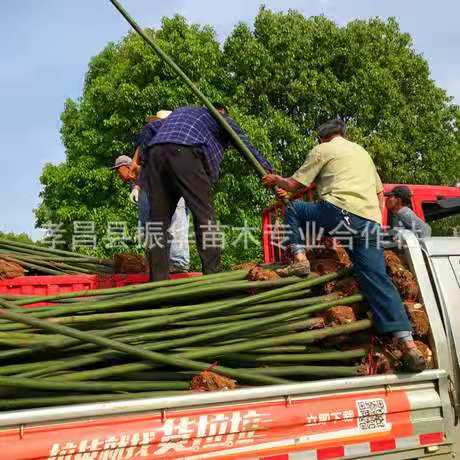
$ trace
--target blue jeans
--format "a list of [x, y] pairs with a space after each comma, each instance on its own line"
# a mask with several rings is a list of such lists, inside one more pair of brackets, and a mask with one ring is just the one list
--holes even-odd
[[148, 195], [144, 189], [140, 189], [139, 195], [138, 206], [138, 213], [139, 223], [142, 229], [144, 229], [148, 221], [149, 223], [150, 213], [150, 205]]
[[387, 273], [384, 260], [383, 249], [378, 247], [378, 233], [380, 229], [379, 224], [347, 212], [325, 201], [315, 203], [311, 202], [294, 201], [286, 209], [286, 222], [290, 230], [289, 240], [293, 254], [305, 250], [305, 231], [307, 224], [315, 222], [317, 232], [322, 227], [327, 235], [336, 236], [339, 240], [347, 237], [346, 249], [353, 264], [353, 270], [360, 286], [361, 291], [372, 311], [374, 324], [380, 333], [392, 333], [402, 331], [411, 331], [410, 323], [398, 292]]
[[[171, 241], [169, 247], [169, 264], [171, 270], [188, 270], [190, 262], [189, 243], [188, 235], [189, 233], [189, 214], [190, 212], [186, 206], [183, 197], [178, 203], [176, 210], [172, 218], [169, 230], [171, 237]], [[148, 195], [146, 191], [141, 189], [139, 194], [138, 209], [140, 225], [144, 232], [146, 225], [150, 220], [150, 203]]]

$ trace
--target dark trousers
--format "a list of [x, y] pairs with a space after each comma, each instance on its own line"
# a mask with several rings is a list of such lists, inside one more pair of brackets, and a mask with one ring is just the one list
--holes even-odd
[[[169, 274], [169, 256], [168, 242], [170, 238], [167, 231], [169, 227], [179, 199], [183, 197], [193, 216], [197, 246], [202, 265], [202, 271], [206, 274], [214, 273], [220, 271], [220, 249], [217, 245], [207, 244], [203, 240], [203, 232], [216, 232], [217, 225], [211, 195], [211, 183], [208, 175], [205, 170], [201, 151], [194, 147], [171, 144], [162, 144], [151, 147], [146, 155], [145, 174], [151, 204], [149, 237], [150, 251], [150, 277], [152, 281], [167, 279]], [[152, 229], [155, 229], [154, 238], [152, 238]]]
[[383, 250], [378, 245], [378, 237], [381, 225], [347, 212], [325, 201], [316, 203], [293, 201], [286, 211], [286, 222], [289, 226], [289, 241], [294, 253], [305, 245], [305, 230], [308, 223], [316, 222], [316, 233], [322, 227], [326, 233], [343, 241], [343, 245], [349, 254], [353, 265], [353, 269], [359, 283], [361, 291], [368, 303], [372, 311], [374, 324], [380, 333], [390, 333], [400, 331], [411, 331], [411, 326], [399, 294], [386, 271]]

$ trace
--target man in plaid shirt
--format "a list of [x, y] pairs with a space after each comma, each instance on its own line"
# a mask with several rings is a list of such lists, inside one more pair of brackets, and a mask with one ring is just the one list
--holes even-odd
[[[182, 107], [173, 111], [164, 122], [156, 135], [147, 146], [145, 158], [145, 178], [151, 202], [151, 222], [160, 227], [159, 233], [163, 238], [155, 238], [150, 248], [150, 276], [153, 281], [168, 279], [168, 267], [167, 230], [178, 201], [182, 196], [193, 215], [198, 250], [202, 264], [202, 271], [206, 274], [218, 272], [220, 268], [220, 247], [203, 244], [203, 230], [218, 229], [211, 197], [211, 186], [219, 177], [221, 163], [225, 150], [232, 146], [231, 139], [207, 109], [203, 107]], [[272, 168], [270, 164], [249, 141], [247, 136], [233, 119], [229, 117], [224, 106], [217, 106], [217, 108], [266, 170], [270, 172]]]

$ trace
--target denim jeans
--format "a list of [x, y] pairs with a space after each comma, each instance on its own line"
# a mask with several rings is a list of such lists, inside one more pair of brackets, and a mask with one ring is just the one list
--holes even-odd
[[[189, 216], [190, 212], [186, 206], [183, 198], [181, 198], [178, 203], [176, 210], [172, 218], [170, 227], [168, 231], [171, 236], [169, 248], [169, 264], [171, 270], [188, 270], [190, 262], [189, 245], [189, 241], [188, 237], [189, 231]], [[140, 225], [144, 233], [146, 224], [150, 221], [150, 203], [148, 195], [146, 191], [141, 189], [139, 194], [138, 209]]]
[[326, 235], [336, 236], [339, 240], [347, 238], [347, 244], [344, 244], [353, 264], [353, 270], [359, 283], [361, 292], [367, 301], [372, 311], [374, 323], [379, 333], [392, 333], [400, 331], [411, 331], [410, 323], [398, 292], [387, 273], [384, 260], [383, 249], [378, 246], [378, 232], [380, 228], [378, 224], [343, 210], [325, 201], [315, 203], [311, 202], [293, 201], [286, 209], [286, 222], [289, 227], [289, 240], [293, 254], [305, 250], [305, 228], [315, 222], [317, 233], [322, 227]]
[[145, 226], [149, 221], [150, 211], [150, 207], [148, 195], [144, 189], [140, 189], [139, 193], [138, 206], [138, 211], [139, 223], [144, 232], [145, 230]]

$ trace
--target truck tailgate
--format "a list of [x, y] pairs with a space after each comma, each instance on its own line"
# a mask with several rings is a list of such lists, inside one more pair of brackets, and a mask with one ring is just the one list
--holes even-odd
[[197, 393], [185, 396], [20, 411], [0, 414], [0, 434], [1, 458], [20, 460], [115, 460], [167, 458], [236, 458], [240, 459], [259, 458], [274, 460], [309, 458], [319, 459], [372, 456], [379, 452], [404, 451], [411, 457], [414, 449], [421, 449], [425, 446], [445, 444], [445, 427], [438, 387], [446, 377], [444, 371], [430, 370], [421, 374], [403, 376], [387, 375], [362, 377], [211, 393]]

